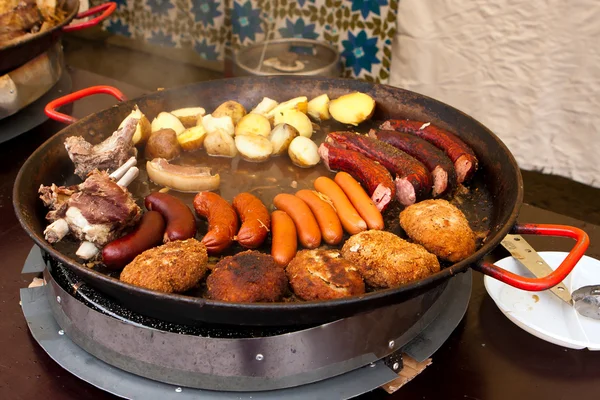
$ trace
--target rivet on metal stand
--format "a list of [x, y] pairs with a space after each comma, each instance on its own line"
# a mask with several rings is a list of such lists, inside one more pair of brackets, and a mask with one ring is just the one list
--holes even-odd
[[177, 387], [175, 390], [175, 392], [180, 393], [182, 392], [182, 388], [181, 387]]
[[65, 331], [64, 333], [64, 329], [63, 331], [62, 329], [58, 331], [59, 336], [60, 335], [64, 335]]
[[388, 347], [391, 349], [393, 349], [395, 345], [395, 341], [394, 340], [390, 340], [388, 344]]
[[57, 296], [56, 299], [58, 303], [61, 303], [61, 297], [59, 296]]
[[257, 361], [262, 361], [264, 358], [265, 357], [261, 354], [257, 354], [255, 358], [256, 358]]

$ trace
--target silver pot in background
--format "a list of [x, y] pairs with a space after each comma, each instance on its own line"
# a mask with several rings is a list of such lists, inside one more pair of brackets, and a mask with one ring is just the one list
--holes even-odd
[[340, 55], [337, 49], [325, 42], [307, 39], [283, 38], [266, 42], [255, 43], [239, 50], [234, 56], [233, 71], [233, 76], [254, 76], [287, 75], [322, 76], [335, 77], [341, 76], [341, 70]]

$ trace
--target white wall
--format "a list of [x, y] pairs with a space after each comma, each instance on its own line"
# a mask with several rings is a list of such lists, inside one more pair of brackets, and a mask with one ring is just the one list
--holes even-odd
[[398, 32], [393, 49], [391, 84], [428, 95], [451, 105], [471, 115], [494, 131], [510, 148], [522, 168], [562, 175], [600, 188], [600, 0], [401, 0], [398, 13]]

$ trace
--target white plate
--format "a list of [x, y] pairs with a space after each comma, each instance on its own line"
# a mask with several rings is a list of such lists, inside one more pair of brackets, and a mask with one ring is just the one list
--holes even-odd
[[[510, 286], [485, 275], [484, 282], [487, 291], [501, 311], [516, 325], [535, 336], [551, 343], [574, 349], [581, 349], [600, 350], [600, 320], [596, 320], [582, 316], [571, 306], [561, 300], [549, 291], [535, 292], [524, 291]], [[570, 292], [584, 286], [600, 284], [600, 261], [584, 256], [563, 282]], [[530, 272], [511, 256], [494, 263], [500, 267], [523, 276], [534, 277]], [[565, 258], [568, 253], [564, 252], [539, 252], [540, 256], [549, 264], [552, 269], [556, 269]]]

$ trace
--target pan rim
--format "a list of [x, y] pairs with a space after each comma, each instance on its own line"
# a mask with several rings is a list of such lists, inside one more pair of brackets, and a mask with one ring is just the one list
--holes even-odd
[[[263, 311], [291, 309], [296, 310], [310, 309], [317, 305], [325, 307], [334, 307], [342, 304], [346, 306], [362, 302], [365, 298], [374, 301], [381, 298], [432, 285], [437, 281], [441, 283], [452, 276], [465, 271], [497, 247], [516, 222], [523, 199], [523, 184], [522, 175], [513, 155], [505, 144], [491, 130], [469, 115], [447, 104], [416, 92], [389, 85], [364, 82], [366, 86], [382, 86], [395, 91], [399, 90], [437, 103], [444, 106], [477, 124], [483, 130], [490, 135], [516, 167], [517, 189], [515, 202], [505, 223], [492, 237], [488, 236], [486, 242], [473, 254], [465, 259], [423, 279], [392, 288], [378, 290], [361, 295], [332, 300], [262, 303], [235, 303], [171, 293], [162, 293], [125, 283], [120, 280], [93, 270], [63, 255], [52, 247], [25, 222], [25, 218], [19, 206], [20, 192], [24, 172], [27, 168], [66, 128], [62, 129], [47, 140], [34, 151], [23, 164], [17, 175], [13, 189], [13, 206], [18, 220], [31, 239], [44, 251], [48, 253], [55, 259], [72, 269], [83, 278], [89, 277], [124, 290], [133, 290], [142, 295], [161, 295], [165, 300], [181, 302], [201, 308], [212, 307], [223, 309], [251, 309], [255, 311]], [[277, 79], [281, 85], [281, 79], [296, 81], [308, 80], [327, 81], [331, 83], [353, 81], [353, 79], [341, 78], [295, 76], [283, 75], [267, 77], [247, 77], [227, 78], [209, 81], [213, 84], [227, 84], [259, 79], [267, 81]], [[191, 86], [202, 85], [204, 81], [190, 85], [184, 85], [160, 91], [153, 92], [122, 103], [119, 105], [132, 105], [141, 99], [163, 96]], [[80, 119], [71, 126], [84, 122], [111, 108], [119, 106], [115, 105]]]

